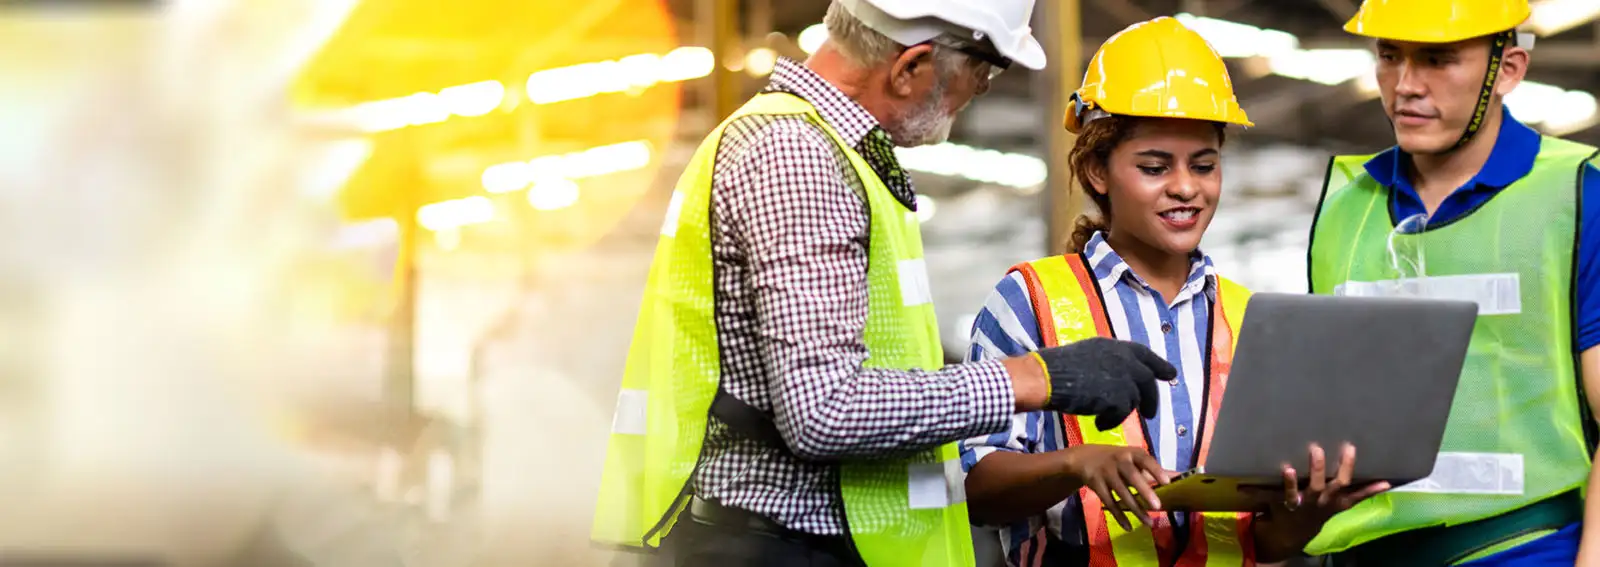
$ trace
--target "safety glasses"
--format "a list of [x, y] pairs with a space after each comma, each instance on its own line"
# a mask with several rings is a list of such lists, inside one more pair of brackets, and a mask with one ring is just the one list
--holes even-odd
[[1397, 278], [1388, 282], [1387, 289], [1383, 290], [1387, 295], [1403, 297], [1423, 297], [1428, 295], [1425, 240], [1427, 236], [1428, 215], [1420, 213], [1401, 220], [1388, 236], [1387, 245], [1391, 265]]
[[954, 50], [989, 66], [988, 79], [993, 80], [1010, 67], [1012, 63], [1010, 59], [981, 46], [940, 37], [929, 41], [928, 43]]

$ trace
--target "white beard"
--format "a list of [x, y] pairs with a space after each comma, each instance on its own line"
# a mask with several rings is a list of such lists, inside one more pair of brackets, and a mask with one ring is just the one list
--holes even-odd
[[950, 135], [955, 117], [944, 113], [936, 107], [928, 107], [909, 117], [903, 127], [905, 146], [916, 146], [938, 144], [947, 141]]
[[943, 143], [948, 140], [956, 116], [945, 112], [941, 108], [946, 88], [942, 79], [922, 103], [903, 120], [898, 130], [890, 133], [898, 146], [911, 147]]

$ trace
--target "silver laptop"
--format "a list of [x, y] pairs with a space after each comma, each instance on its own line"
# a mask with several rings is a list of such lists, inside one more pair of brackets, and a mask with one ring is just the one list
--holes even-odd
[[1294, 466], [1303, 487], [1309, 478], [1307, 446], [1314, 441], [1325, 449], [1329, 478], [1338, 470], [1340, 445], [1348, 441], [1357, 447], [1356, 484], [1384, 480], [1396, 487], [1427, 477], [1434, 467], [1478, 312], [1477, 304], [1466, 301], [1260, 293], [1251, 297], [1205, 467], [1187, 471], [1155, 493], [1168, 510], [1251, 511], [1263, 509], [1268, 502], [1239, 489], [1245, 487], [1282, 488], [1282, 464]]

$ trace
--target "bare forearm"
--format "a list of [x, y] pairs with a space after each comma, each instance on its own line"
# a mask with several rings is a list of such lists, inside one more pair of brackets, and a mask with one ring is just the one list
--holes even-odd
[[1039, 515], [1077, 492], [1082, 486], [1081, 481], [1067, 474], [1062, 452], [1031, 454], [1007, 452], [995, 452], [978, 462], [968, 474], [965, 485], [968, 497], [969, 514], [976, 523], [991, 525], [1004, 525]]
[[[1600, 498], [1595, 498], [1592, 491], [1586, 498], [1584, 520], [1579, 549], [1577, 565], [1585, 567], [1600, 567]], [[1589, 486], [1600, 486], [1600, 461], [1596, 461], [1589, 476]]]
[[[1586, 497], [1583, 529], [1580, 542], [1577, 565], [1587, 567], [1600, 567], [1600, 501], [1591, 490]], [[1600, 347], [1592, 347], [1582, 353], [1580, 371], [1592, 412], [1600, 409]], [[1600, 486], [1600, 460], [1591, 467], [1588, 487]]]
[[1258, 515], [1252, 522], [1253, 537], [1257, 562], [1264, 567], [1268, 565], [1281, 565], [1289, 559], [1300, 554], [1306, 542], [1289, 527]]

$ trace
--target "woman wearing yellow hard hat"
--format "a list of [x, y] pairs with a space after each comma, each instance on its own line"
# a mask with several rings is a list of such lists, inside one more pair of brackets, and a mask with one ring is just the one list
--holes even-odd
[[[998, 284], [974, 323], [971, 359], [1002, 358], [1078, 341], [1127, 340], [1143, 344], [1179, 368], [1178, 379], [1161, 391], [1156, 411], [1101, 429], [1094, 419], [1045, 411], [1017, 415], [1011, 431], [963, 443], [969, 511], [979, 525], [1005, 526], [1000, 541], [1012, 565], [1251, 565], [1282, 560], [1298, 553], [1327, 517], [1388, 486], [1350, 486], [1354, 458], [1345, 458], [1334, 482], [1317, 482], [1301, 493], [1288, 469], [1285, 491], [1269, 518], [1248, 514], [1185, 514], [1162, 511], [1151, 487], [1170, 481], [1171, 470], [1188, 470], [1205, 462], [1211, 430], [1223, 397], [1234, 344], [1250, 291], [1216, 274], [1210, 259], [1197, 248], [1219, 204], [1225, 127], [1252, 125], [1238, 103], [1224, 62], [1201, 36], [1171, 18], [1161, 17], [1131, 26], [1109, 39], [1093, 57], [1064, 127], [1078, 135], [1070, 160], [1077, 183], [1098, 210], [1079, 219], [1067, 254], [1019, 264]], [[1311, 456], [1311, 471], [1325, 471], [1325, 457], [1318, 448]]]
[[1373, 41], [1379, 57], [1375, 77], [1398, 144], [1376, 155], [1334, 157], [1312, 230], [1309, 273], [1313, 293], [1392, 292], [1383, 282], [1427, 276], [1428, 285], [1415, 286], [1424, 295], [1477, 301], [1482, 307], [1433, 474], [1423, 482], [1375, 497], [1332, 519], [1306, 550], [1340, 566], [1435, 565], [1600, 565], [1600, 515], [1600, 503], [1584, 492], [1593, 477], [1594, 413], [1600, 400], [1600, 229], [1600, 175], [1594, 147], [1543, 135], [1518, 121], [1502, 101], [1527, 75], [1532, 44], [1515, 31], [1532, 14], [1528, 0], [1366, 0], [1344, 29]]

